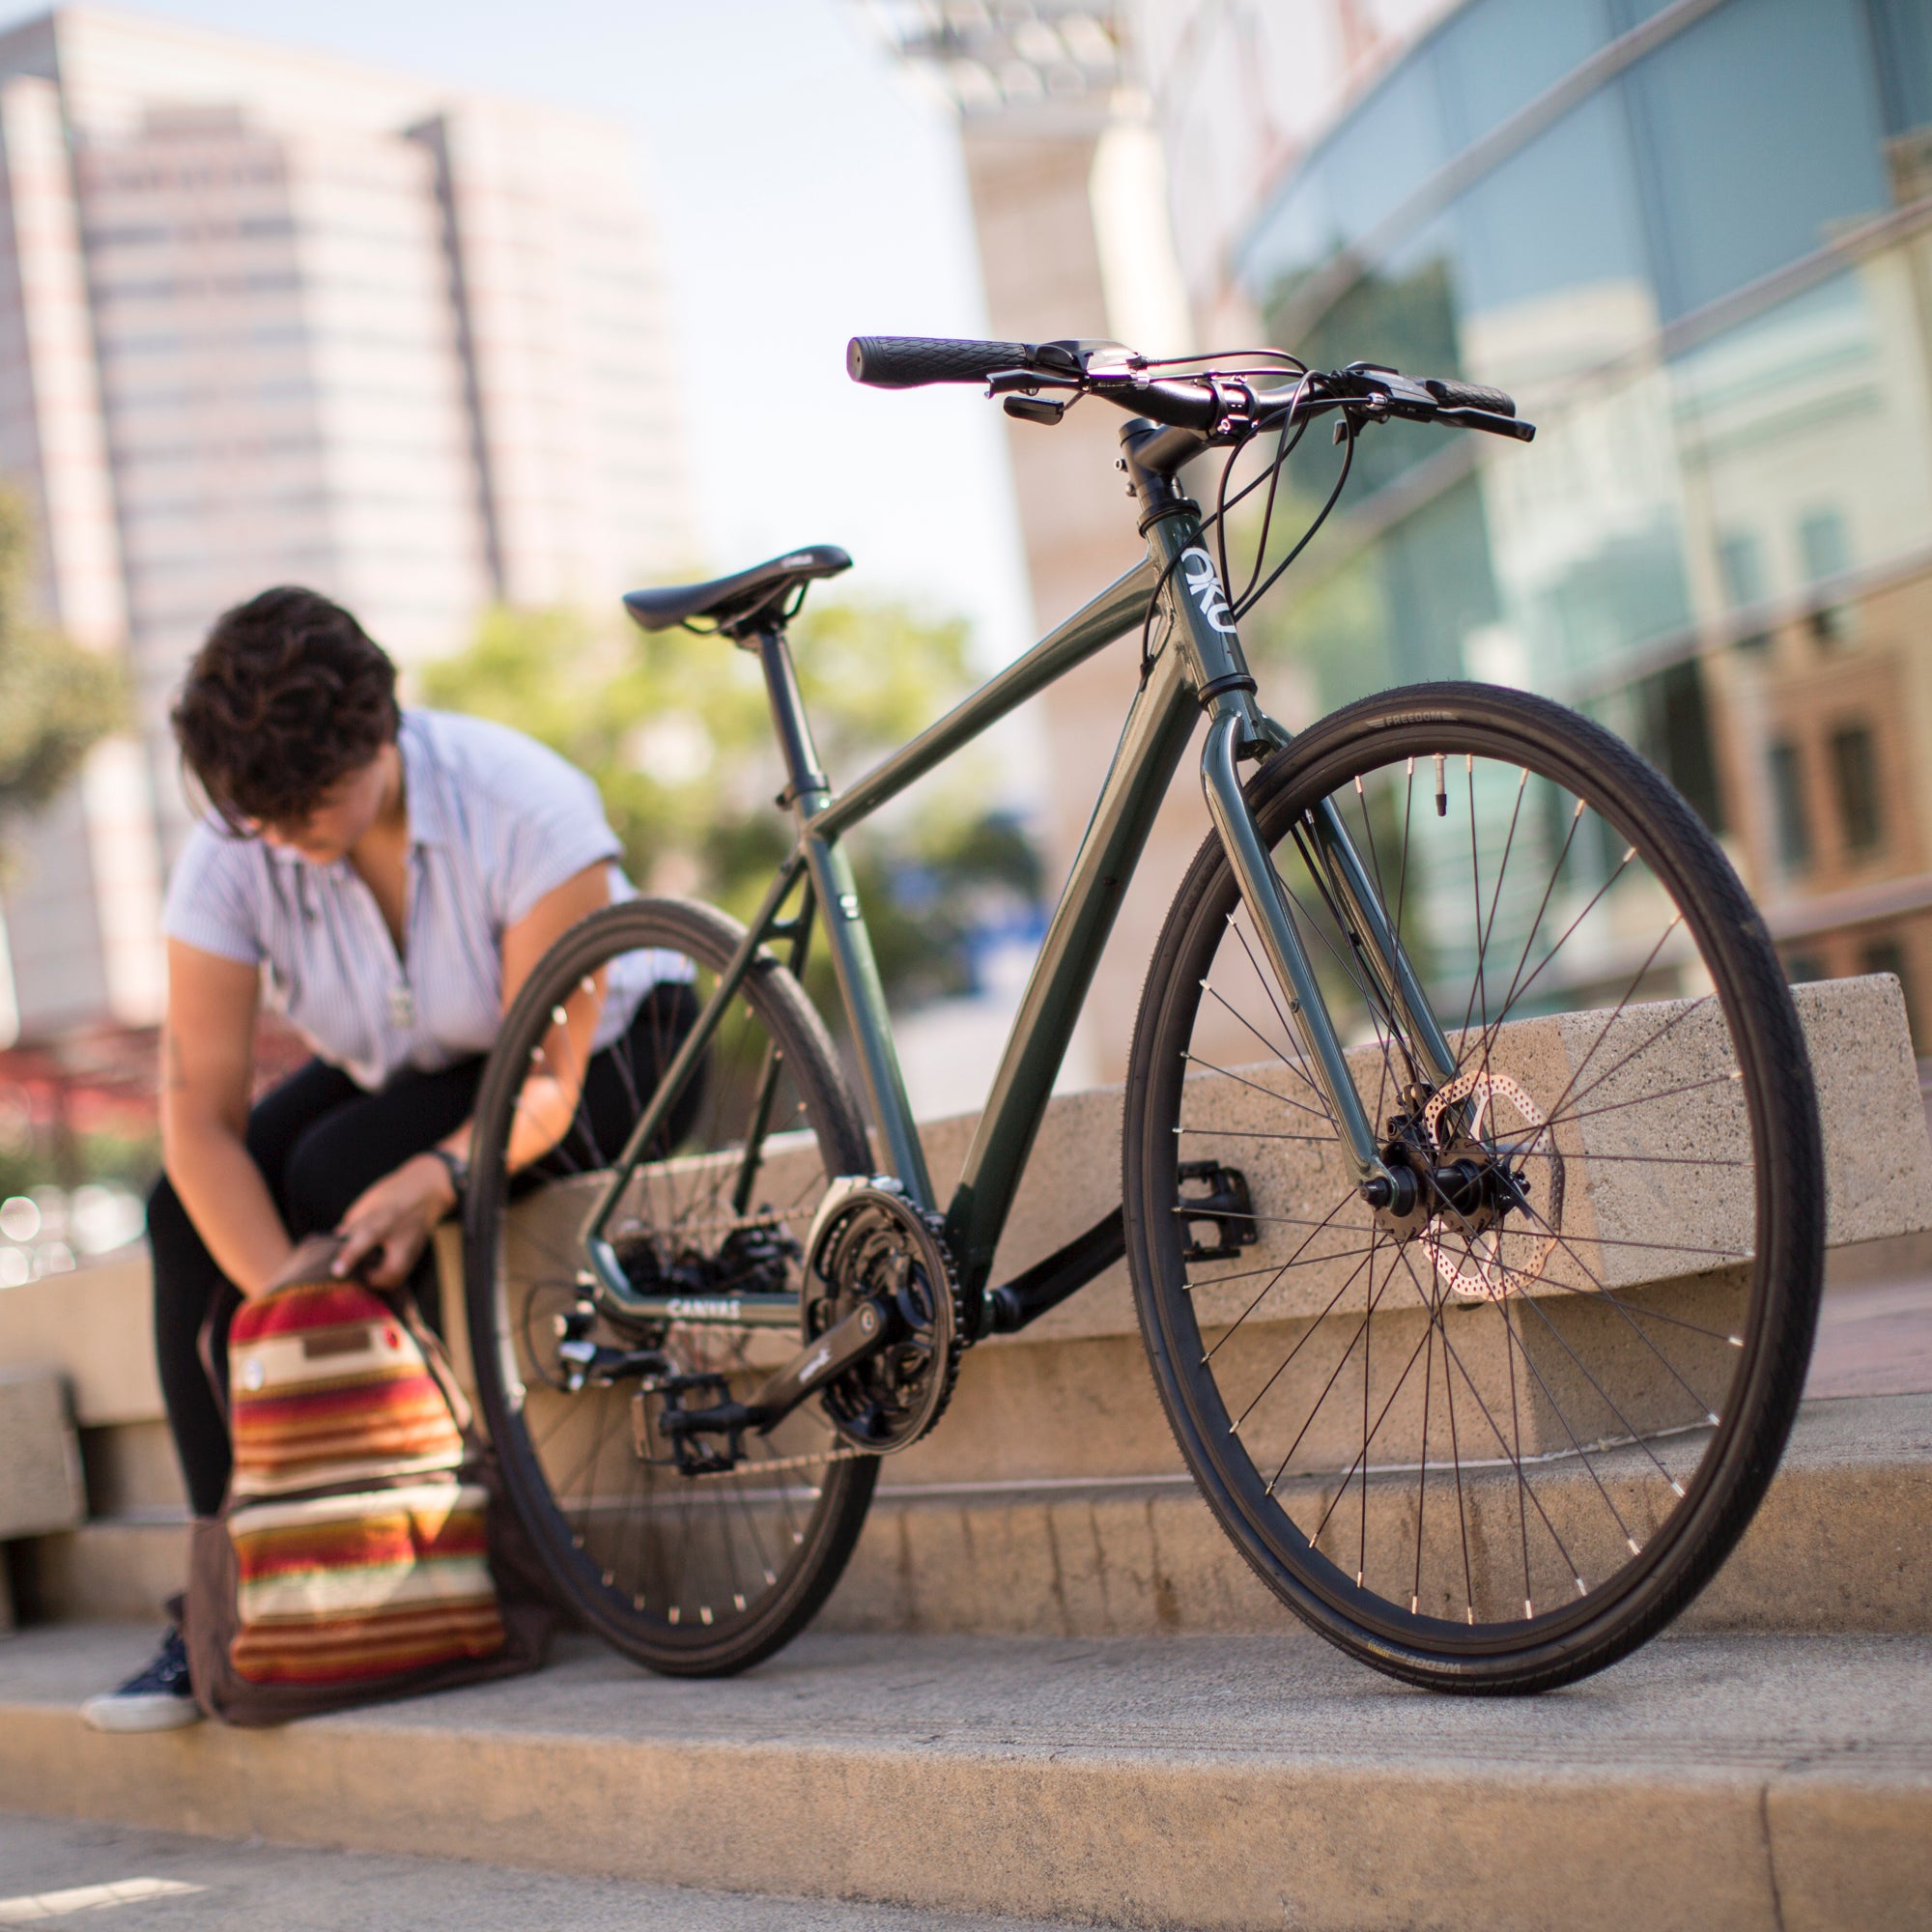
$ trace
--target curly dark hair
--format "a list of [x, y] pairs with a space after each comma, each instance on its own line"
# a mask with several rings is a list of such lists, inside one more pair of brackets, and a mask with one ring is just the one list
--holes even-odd
[[397, 738], [400, 716], [395, 696], [396, 668], [350, 612], [313, 590], [286, 585], [264, 591], [219, 617], [193, 660], [171, 718], [184, 759], [216, 812], [232, 830], [243, 834], [263, 824], [288, 824], [307, 816], [329, 787]]

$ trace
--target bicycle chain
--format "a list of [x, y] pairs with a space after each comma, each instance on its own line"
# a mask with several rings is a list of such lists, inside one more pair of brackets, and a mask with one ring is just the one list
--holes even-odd
[[730, 1469], [707, 1471], [694, 1475], [690, 1480], [704, 1481], [756, 1474], [775, 1473], [796, 1468], [865, 1459], [881, 1460], [883, 1452], [853, 1446], [830, 1449], [822, 1454], [801, 1454], [788, 1457], [744, 1463]]

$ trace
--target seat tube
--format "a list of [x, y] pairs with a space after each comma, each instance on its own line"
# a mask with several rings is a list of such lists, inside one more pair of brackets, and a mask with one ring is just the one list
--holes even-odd
[[932, 1187], [893, 1041], [883, 987], [866, 925], [850, 862], [836, 841], [809, 834], [806, 821], [830, 802], [831, 789], [817, 753], [782, 627], [774, 625], [758, 633], [755, 642], [787, 775], [786, 799], [799, 831], [829, 950], [857, 1049], [867, 1095], [885, 1153], [910, 1196], [928, 1212], [935, 1208]]

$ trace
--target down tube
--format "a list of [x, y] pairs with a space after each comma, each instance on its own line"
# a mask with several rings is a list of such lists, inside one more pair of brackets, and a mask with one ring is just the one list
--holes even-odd
[[971, 1304], [977, 1308], [984, 1293], [1001, 1234], [1038, 1129], [1071, 1032], [1119, 908], [1199, 714], [1179, 650], [1168, 649], [1130, 708], [1111, 768], [1045, 937], [947, 1215], [948, 1231]]

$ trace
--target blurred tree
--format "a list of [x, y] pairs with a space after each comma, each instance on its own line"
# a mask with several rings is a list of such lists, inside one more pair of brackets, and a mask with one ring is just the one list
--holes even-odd
[[0, 485], [0, 820], [46, 804], [69, 778], [88, 749], [121, 720], [124, 696], [119, 667], [113, 660], [81, 649], [32, 618], [35, 544], [31, 514], [17, 491]]
[[[725, 639], [679, 631], [609, 637], [574, 613], [495, 611], [469, 650], [425, 668], [420, 680], [427, 702], [508, 723], [549, 744], [594, 779], [640, 890], [701, 895], [749, 918], [791, 843], [788, 817], [774, 805], [783, 781], [756, 660]], [[895, 1003], [910, 1004], [970, 988], [974, 936], [1034, 910], [1040, 888], [1038, 856], [1010, 815], [987, 810], [968, 774], [915, 810], [895, 810], [854, 836], [850, 849], [882, 975]], [[964, 623], [922, 621], [897, 605], [830, 604], [800, 616], [790, 631], [798, 675], [823, 760], [837, 784], [929, 724], [969, 682]]]

